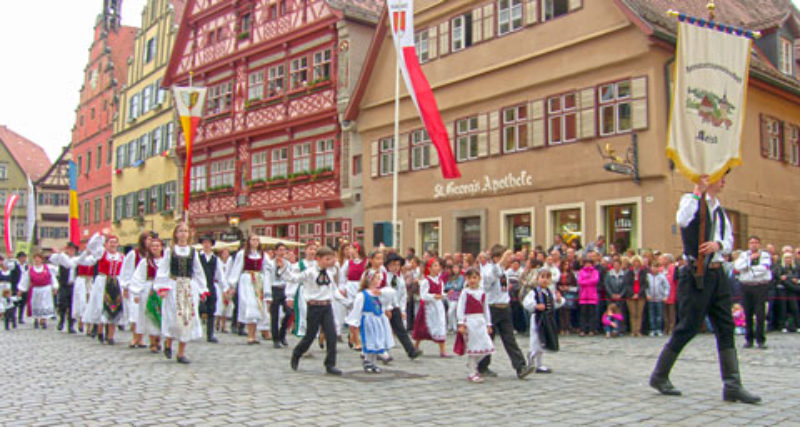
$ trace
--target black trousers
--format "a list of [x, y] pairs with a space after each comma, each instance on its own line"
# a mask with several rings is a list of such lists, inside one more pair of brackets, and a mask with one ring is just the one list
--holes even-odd
[[[499, 333], [501, 340], [515, 370], [519, 371], [526, 367], [526, 361], [517, 343], [513, 330], [511, 315], [511, 311], [509, 307], [502, 308], [490, 306], [490, 310], [493, 329], [491, 336], [493, 341], [496, 334]], [[491, 356], [487, 356], [481, 360], [478, 365], [478, 370], [481, 374], [486, 372], [491, 362]]]
[[66, 319], [71, 327], [73, 321], [72, 318], [72, 308], [73, 286], [71, 283], [70, 285], [60, 286], [58, 292], [58, 303], [57, 308], [60, 319], [60, 323], [63, 323]]
[[22, 292], [21, 297], [21, 298], [18, 303], [18, 319], [20, 323], [24, 322], [24, 317], [27, 305], [28, 297], [28, 292]]
[[[754, 339], [760, 344], [764, 344], [766, 340], [765, 333], [765, 305], [769, 291], [769, 284], [763, 284], [753, 285], [743, 284], [743, 306], [745, 314], [746, 336], [746, 341], [751, 344]], [[756, 322], [754, 331], [753, 319], [754, 315]]]
[[679, 270], [678, 291], [678, 299], [679, 321], [676, 326], [667, 345], [673, 352], [680, 353], [684, 347], [699, 331], [707, 315], [713, 325], [718, 351], [734, 348], [734, 324], [731, 311], [731, 289], [724, 270], [720, 269], [708, 270], [704, 277], [702, 290], [696, 288], [692, 267], [684, 267]]
[[402, 313], [400, 309], [396, 307], [392, 311], [392, 315], [390, 322], [392, 329], [409, 357], [415, 353], [415, 350], [408, 333], [403, 323]]
[[337, 338], [332, 308], [331, 304], [325, 305], [315, 305], [309, 304], [307, 308], [307, 316], [306, 333], [302, 339], [293, 350], [293, 356], [298, 358], [305, 354], [315, 339], [321, 326], [325, 336], [327, 354], [324, 361], [324, 366], [328, 368], [336, 367], [336, 352]]
[[12, 306], [6, 309], [4, 313], [4, 319], [5, 329], [8, 330], [9, 328], [9, 324], [13, 324], [13, 327], [16, 328], [17, 324], [16, 312], [17, 308], [16, 305], [12, 305]]
[[[800, 312], [798, 309], [796, 295], [790, 291], [784, 288], [778, 288], [776, 291], [775, 307], [776, 311], [776, 324], [778, 329], [786, 328], [792, 332], [796, 332], [800, 324]], [[788, 319], [792, 321], [791, 327], [787, 327], [787, 316], [788, 314]]]
[[529, 320], [530, 316], [526, 316], [526, 312], [522, 306], [521, 302], [517, 300], [515, 301], [512, 300], [510, 304], [511, 314], [513, 327], [517, 332], [522, 333], [528, 332], [529, 329], [527, 320]]
[[595, 332], [597, 328], [597, 305], [591, 304], [580, 304], [580, 323], [582, 332], [586, 333]]
[[[207, 297], [205, 301], [199, 303], [205, 306], [205, 312], [207, 316], [207, 339], [211, 339], [214, 335], [214, 321], [216, 309], [217, 299], [216, 294], [212, 293]], [[211, 286], [213, 287], [213, 283]]]
[[408, 295], [407, 308], [407, 312], [406, 331], [412, 331], [413, 329], [415, 318], [415, 311], [416, 304], [415, 298], [413, 294], [409, 293]]
[[[270, 317], [272, 338], [274, 342], [280, 342], [286, 338], [287, 328], [289, 317], [290, 309], [287, 303], [284, 287], [272, 287], [272, 302], [270, 306]], [[284, 316], [280, 323], [280, 328], [278, 324], [281, 306], [284, 310]], [[326, 337], [329, 331], [325, 330]], [[333, 337], [336, 338], [335, 332], [333, 332]], [[299, 319], [294, 320], [299, 322]]]

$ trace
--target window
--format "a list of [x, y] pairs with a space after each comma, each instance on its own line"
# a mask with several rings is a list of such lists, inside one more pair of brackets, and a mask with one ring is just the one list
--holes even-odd
[[780, 37], [780, 68], [781, 72], [788, 75], [792, 75], [793, 73], [794, 58], [793, 57], [793, 46], [791, 41]]
[[149, 135], [150, 134], [146, 133], [140, 137], [138, 141], [138, 146], [137, 148], [138, 152], [136, 158], [137, 161], [145, 161], [148, 157], [148, 151]]
[[284, 78], [284, 65], [282, 64], [268, 68], [268, 92], [267, 96], [272, 97], [276, 96], [280, 94], [284, 91], [285, 87]]
[[93, 108], [91, 108], [90, 113], [90, 119], [94, 120], [95, 118], [95, 109]]
[[205, 191], [207, 187], [206, 176], [206, 165], [196, 165], [191, 168], [190, 188], [190, 192], [200, 192]]
[[174, 123], [171, 122], [164, 126], [164, 133], [162, 137], [163, 144], [162, 145], [162, 152], [165, 151], [170, 150], [175, 137], [174, 132]]
[[345, 239], [349, 240], [349, 223], [342, 220], [325, 221], [325, 245], [334, 249], [338, 249], [340, 245], [341, 240]]
[[86, 152], [86, 163], [85, 172], [88, 177], [89, 172], [90, 172], [92, 164], [92, 151], [90, 150]]
[[0, 162], [0, 180], [7, 180], [8, 178], [8, 163], [6, 162]]
[[148, 191], [147, 189], [142, 189], [137, 192], [136, 215], [140, 217], [144, 216], [147, 203], [147, 199]]
[[251, 180], [266, 180], [267, 176], [267, 151], [260, 151], [262, 152], [253, 153], [251, 159], [251, 172], [250, 176]]
[[572, 142], [577, 139], [577, 121], [576, 92], [566, 94], [547, 98], [548, 128], [548, 141], [550, 145]]
[[302, 223], [298, 225], [298, 238], [300, 242], [314, 241], [319, 235], [315, 233], [315, 227], [320, 224], [316, 223]]
[[156, 43], [157, 37], [153, 37], [147, 40], [145, 49], [144, 54], [144, 63], [148, 63], [154, 59], [156, 54]]
[[19, 239], [25, 239], [26, 237], [26, 225], [27, 225], [25, 221], [18, 221], [16, 222], [15, 223], [15, 237]]
[[124, 204], [125, 196], [119, 196], [114, 199], [114, 221], [119, 221], [122, 219], [124, 211]]
[[248, 100], [258, 100], [262, 98], [263, 94], [263, 83], [264, 71], [262, 70], [252, 73], [250, 73], [248, 79]]
[[472, 13], [468, 13], [456, 17], [452, 19], [452, 43], [451, 50], [454, 52], [461, 50], [472, 45]]
[[302, 87], [307, 81], [308, 58], [304, 56], [302, 57], [296, 58], [291, 61], [291, 89], [298, 89]]
[[292, 168], [292, 172], [296, 174], [310, 171], [311, 143], [303, 143], [299, 144], [295, 144], [293, 147]]
[[456, 126], [456, 151], [457, 161], [461, 162], [476, 159], [478, 156], [478, 142], [479, 136], [478, 127], [478, 116], [474, 117], [458, 120]]
[[637, 204], [633, 203], [629, 204], [607, 205], [603, 207], [603, 235], [606, 236], [608, 242], [614, 243], [619, 252], [623, 252], [630, 248], [639, 248], [637, 216]]
[[93, 221], [94, 223], [98, 223], [100, 222], [102, 207], [102, 199], [98, 198], [97, 197], [94, 201], [94, 210]]
[[228, 81], [211, 87], [208, 90], [207, 112], [210, 114], [217, 114], [227, 112], [230, 108], [232, 100], [232, 81]]
[[252, 24], [252, 17], [250, 13], [246, 13], [241, 16], [240, 21], [240, 32], [243, 33], [250, 31]]
[[287, 4], [286, 0], [280, 0], [280, 15], [283, 16], [288, 12]]
[[78, 160], [76, 164], [77, 166], [77, 171], [78, 175], [82, 174], [83, 166], [83, 160], [82, 156], [78, 156], [77, 159]]
[[124, 218], [131, 218], [134, 216], [136, 201], [135, 197], [137, 193], [130, 193], [125, 196], [125, 213]]
[[332, 138], [317, 141], [315, 156], [315, 169], [319, 170], [323, 169], [334, 170], [334, 139]]
[[426, 130], [423, 129], [417, 130], [411, 133], [411, 142], [412, 170], [424, 169], [430, 167], [431, 145], [431, 141]]
[[210, 188], [214, 189], [222, 187], [233, 187], [234, 181], [235, 158], [226, 158], [228, 159], [218, 160], [210, 163]]
[[508, 247], [514, 251], [522, 250], [525, 246], [532, 248], [532, 213], [510, 213], [503, 215], [502, 219], [504, 223], [504, 233], [502, 243], [508, 245]]
[[132, 140], [134, 141], [130, 141], [127, 145], [128, 156], [127, 157], [127, 161], [126, 165], [133, 165], [135, 161], [136, 163], [136, 158], [138, 150], [138, 141], [136, 140]]
[[765, 157], [774, 160], [783, 160], [783, 135], [782, 130], [783, 126], [783, 122], [770, 117], [766, 117], [763, 119], [762, 154]]
[[133, 94], [129, 100], [129, 109], [128, 114], [129, 120], [135, 119], [139, 116], [140, 108], [140, 101], [139, 94]]
[[328, 80], [330, 79], [331, 63], [331, 49], [326, 49], [319, 52], [314, 53], [314, 81], [316, 82]]
[[439, 221], [427, 221], [425, 222], [420, 222], [419, 225], [420, 248], [422, 253], [429, 251], [439, 253], [440, 229]]
[[362, 172], [362, 155], [355, 155], [352, 159], [352, 174], [353, 176], [357, 176], [361, 174]]
[[632, 127], [631, 86], [631, 80], [626, 80], [620, 82], [603, 85], [598, 89], [598, 96], [600, 103], [600, 132], [601, 136], [607, 136], [616, 134], [629, 132]]
[[164, 204], [163, 208], [168, 211], [173, 210], [175, 206], [175, 202], [176, 182], [169, 182], [164, 185]]
[[106, 220], [110, 220], [111, 216], [111, 195], [112, 194], [108, 193], [104, 196], [104, 206], [103, 219]]
[[90, 223], [90, 214], [91, 216], [90, 207], [90, 201], [86, 201], [84, 202], [83, 211], [83, 225], [89, 225]]
[[273, 19], [277, 18], [278, 14], [278, 8], [276, 4], [271, 4], [270, 7], [269, 19]]
[[380, 176], [393, 174], [394, 170], [394, 137], [389, 138], [384, 138], [379, 141], [380, 169]]
[[97, 148], [96, 165], [96, 169], [100, 169], [102, 165], [103, 156], [102, 155], [102, 146], [98, 146]]
[[429, 60], [428, 30], [423, 30], [415, 33], [414, 38], [415, 48], [420, 64]]
[[502, 113], [503, 127], [503, 148], [505, 153], [510, 153], [527, 149], [528, 145], [527, 136], [527, 125], [526, 121], [527, 117], [525, 106], [517, 106], [504, 109]]
[[69, 232], [67, 227], [53, 227], [43, 226], [39, 228], [39, 238], [60, 239], [64, 239], [69, 237], [68, 234]]
[[794, 166], [800, 166], [800, 127], [793, 125], [789, 127], [788, 136], [789, 151], [789, 155], [787, 160]]
[[158, 207], [159, 191], [160, 186], [152, 186], [149, 191], [148, 205], [146, 209], [147, 213], [154, 213], [158, 211]]
[[569, 0], [542, 0], [542, 20], [544, 21], [548, 20], [567, 14], [569, 11]]
[[288, 174], [288, 147], [283, 147], [279, 148], [271, 149], [271, 159], [270, 178], [276, 179], [279, 178], [286, 178]]
[[[566, 243], [576, 238], [583, 242], [582, 229], [583, 221], [582, 216], [583, 212], [582, 208], [577, 207], [558, 210], [549, 210], [552, 229], [548, 236], [559, 234]], [[552, 242], [547, 243], [552, 245]]]
[[106, 164], [109, 165], [112, 163], [113, 151], [113, 142], [114, 141], [110, 140], [107, 142], [106, 153]]
[[499, 0], [497, 8], [498, 10], [498, 35], [502, 35], [519, 30], [522, 26], [522, 0]]
[[156, 155], [162, 151], [163, 142], [162, 141], [162, 127], [158, 127], [150, 133], [150, 147], [149, 151], [152, 156]]

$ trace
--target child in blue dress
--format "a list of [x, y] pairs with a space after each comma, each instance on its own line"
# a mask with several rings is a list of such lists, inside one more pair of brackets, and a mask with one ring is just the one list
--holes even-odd
[[383, 275], [375, 271], [367, 271], [362, 279], [360, 289], [354, 300], [353, 307], [347, 318], [347, 324], [355, 328], [360, 328], [360, 335], [364, 357], [363, 366], [366, 373], [380, 373], [381, 371], [375, 363], [378, 357], [394, 346], [391, 327], [388, 318], [384, 315], [381, 297], [383, 291], [390, 293], [391, 289], [379, 289], [383, 279]]

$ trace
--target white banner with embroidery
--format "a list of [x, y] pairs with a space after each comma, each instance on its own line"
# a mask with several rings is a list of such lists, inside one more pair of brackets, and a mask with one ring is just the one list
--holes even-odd
[[681, 173], [694, 182], [698, 180], [700, 175], [709, 174], [711, 182], [718, 180], [730, 169], [741, 164], [741, 138], [745, 113], [751, 43], [751, 39], [679, 21], [678, 30], [677, 62], [668, 133], [667, 156], [675, 163]]

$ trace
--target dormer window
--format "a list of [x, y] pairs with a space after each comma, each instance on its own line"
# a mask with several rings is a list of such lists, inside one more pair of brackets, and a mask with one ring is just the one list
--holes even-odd
[[793, 75], [793, 68], [794, 58], [793, 45], [792, 41], [784, 38], [780, 38], [780, 62], [779, 67], [782, 73], [789, 75]]

